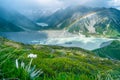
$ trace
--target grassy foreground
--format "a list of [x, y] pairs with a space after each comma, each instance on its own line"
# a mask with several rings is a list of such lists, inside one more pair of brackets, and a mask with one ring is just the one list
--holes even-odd
[[[0, 38], [0, 79], [11, 80], [119, 80], [120, 78], [120, 62], [118, 61], [110, 60], [106, 58], [103, 58], [95, 56], [92, 52], [88, 51], [78, 48], [68, 48], [53, 46], [34, 45], [26, 45], [19, 43], [14, 42], [3, 38]], [[34, 57], [28, 57], [29, 54], [33, 54], [37, 56]]]

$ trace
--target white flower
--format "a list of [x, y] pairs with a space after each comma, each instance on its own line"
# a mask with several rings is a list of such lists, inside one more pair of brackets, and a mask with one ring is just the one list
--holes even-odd
[[25, 63], [23, 62], [21, 62], [21, 67], [24, 68], [25, 67]]
[[18, 59], [16, 59], [16, 68], [19, 68]]
[[37, 58], [37, 55], [36, 54], [32, 54], [32, 53], [28, 55], [28, 58]]

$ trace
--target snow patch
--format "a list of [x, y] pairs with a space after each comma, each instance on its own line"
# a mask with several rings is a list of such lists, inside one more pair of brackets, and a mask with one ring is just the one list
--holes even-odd
[[50, 26], [46, 23], [37, 23], [37, 25], [44, 27]]

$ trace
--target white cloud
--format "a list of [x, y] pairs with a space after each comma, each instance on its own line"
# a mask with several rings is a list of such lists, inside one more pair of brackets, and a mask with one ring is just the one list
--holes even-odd
[[118, 7], [120, 7], [120, 0], [113, 0], [109, 1], [109, 6]]
[[81, 5], [86, 6], [99, 7], [107, 6], [107, 2], [109, 1], [105, 0], [80, 0], [82, 1], [78, 0], [59, 0], [62, 1], [66, 4], [71, 5]]
[[52, 9], [59, 8], [68, 6], [79, 5], [87, 6], [98, 7], [116, 7], [116, 8], [120, 7], [120, 0], [0, 0], [0, 4], [2, 5], [6, 5], [8, 7], [9, 6], [14, 8], [18, 8], [29, 7], [30, 8], [31, 7], [46, 8], [54, 8]]
[[27, 8], [25, 7], [29, 8], [33, 7], [32, 8], [34, 7], [37, 8], [35, 7], [40, 8], [51, 8], [55, 9], [53, 8], [63, 7], [64, 5], [62, 4], [64, 3], [58, 0], [0, 0], [0, 4], [10, 8], [10, 7], [13, 8]]

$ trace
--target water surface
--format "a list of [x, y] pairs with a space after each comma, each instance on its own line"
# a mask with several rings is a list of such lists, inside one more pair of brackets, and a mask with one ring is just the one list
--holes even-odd
[[20, 42], [27, 44], [38, 44], [51, 45], [55, 45], [69, 47], [79, 47], [84, 49], [91, 50], [95, 49], [100, 48], [101, 44], [105, 42], [107, 42], [113, 40], [113, 39], [102, 38], [86, 37], [82, 35], [74, 35], [70, 33], [62, 31], [40, 31], [38, 32], [1, 32], [0, 35], [7, 38], [15, 41]]

